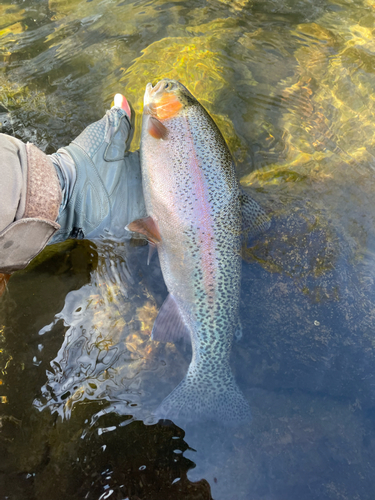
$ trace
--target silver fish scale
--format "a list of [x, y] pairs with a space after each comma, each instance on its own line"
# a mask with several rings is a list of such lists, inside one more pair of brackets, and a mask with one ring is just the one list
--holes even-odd
[[164, 278], [169, 291], [175, 299], [182, 315], [191, 332], [193, 355], [186, 377], [172, 393], [164, 400], [157, 413], [159, 417], [168, 418], [191, 414], [233, 421], [249, 420], [250, 409], [234, 380], [229, 364], [229, 358], [234, 331], [238, 323], [238, 315], [241, 273], [241, 235], [242, 221], [239, 184], [236, 177], [230, 152], [217, 127], [202, 106], [198, 103], [184, 109], [177, 117], [164, 122], [168, 130], [168, 136], [165, 141], [154, 139], [149, 135], [145, 123], [142, 138], [142, 164], [146, 205], [149, 214], [158, 221], [162, 242], [157, 246]]

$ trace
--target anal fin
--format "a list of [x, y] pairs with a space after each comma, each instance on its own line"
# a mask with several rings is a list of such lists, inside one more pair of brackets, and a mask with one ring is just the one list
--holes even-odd
[[154, 340], [164, 342], [170, 342], [174, 343], [181, 339], [190, 342], [191, 339], [189, 330], [183, 319], [173, 296], [170, 293], [165, 300], [158, 314], [153, 327], [151, 339]]

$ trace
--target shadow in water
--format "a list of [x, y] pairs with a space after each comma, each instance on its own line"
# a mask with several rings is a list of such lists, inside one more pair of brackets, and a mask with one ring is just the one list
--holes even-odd
[[206, 480], [191, 482], [187, 477], [187, 471], [196, 465], [184, 456], [184, 452], [190, 448], [184, 439], [184, 432], [173, 424], [165, 425], [158, 424], [147, 426], [139, 421], [129, 422], [113, 414], [108, 414], [98, 419], [82, 439], [75, 440], [74, 453], [69, 444], [62, 446], [60, 457], [54, 457], [36, 480], [35, 488], [38, 498], [56, 498], [55, 486], [58, 482], [65, 493], [60, 498], [86, 499], [127, 498], [134, 500], [145, 500], [151, 498], [156, 500], [184, 498], [204, 500], [211, 500], [210, 487]]

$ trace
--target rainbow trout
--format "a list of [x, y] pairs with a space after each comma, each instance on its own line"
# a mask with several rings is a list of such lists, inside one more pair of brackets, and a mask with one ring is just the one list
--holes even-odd
[[156, 416], [160, 418], [191, 420], [198, 419], [212, 419], [236, 424], [250, 419], [250, 408], [234, 379], [229, 362], [233, 335], [239, 324], [239, 306], [241, 271], [241, 248], [244, 231], [268, 228], [269, 220], [257, 203], [241, 191], [230, 152], [217, 126], [204, 108], [181, 83], [164, 78], [154, 87], [148, 83], [145, 94], [141, 148], [141, 162], [145, 202], [148, 216], [128, 224], [128, 230], [145, 234], [151, 245], [157, 248], [163, 275], [169, 294], [160, 310], [153, 327], [152, 338], [161, 341], [175, 341], [186, 336], [192, 341], [192, 359], [185, 377], [157, 409]]

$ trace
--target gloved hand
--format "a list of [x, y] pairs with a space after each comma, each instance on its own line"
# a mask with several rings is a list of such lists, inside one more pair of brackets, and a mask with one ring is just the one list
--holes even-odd
[[70, 238], [82, 238], [95, 239], [110, 238], [116, 240], [130, 239], [131, 235], [125, 228], [128, 223], [146, 215], [143, 197], [139, 152], [127, 153], [132, 137], [131, 111], [126, 99], [118, 93], [115, 97], [115, 104], [102, 119], [90, 125], [68, 146], [60, 149], [50, 157], [57, 169], [63, 190], [63, 200], [57, 222], [61, 226], [50, 242], [55, 243]]
[[4, 196], [0, 197], [0, 274], [0, 289], [0, 297], [4, 290], [11, 273], [18, 269], [22, 269], [48, 244], [59, 242], [69, 238], [109, 239], [119, 241], [131, 238], [131, 234], [124, 229], [127, 224], [146, 215], [142, 188], [139, 152], [127, 153], [132, 137], [131, 110], [124, 96], [116, 94], [114, 105], [101, 120], [90, 125], [68, 146], [48, 157], [32, 144], [25, 144], [14, 138], [0, 134], [0, 171], [3, 175], [2, 193], [9, 193], [11, 200], [11, 206]]

